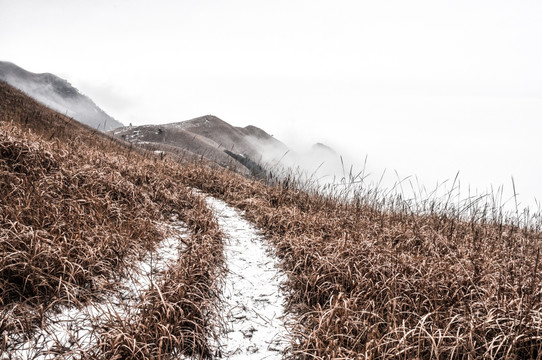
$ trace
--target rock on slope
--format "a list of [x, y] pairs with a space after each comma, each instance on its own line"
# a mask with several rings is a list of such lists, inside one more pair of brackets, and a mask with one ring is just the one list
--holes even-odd
[[104, 131], [111, 130], [123, 126], [123, 124], [114, 119], [97, 106], [90, 98], [82, 94], [67, 81], [54, 75], [49, 73], [37, 74], [29, 72], [12, 63], [0, 61], [0, 81], [3, 81], [24, 92], [36, 100], [53, 109], [91, 127]]

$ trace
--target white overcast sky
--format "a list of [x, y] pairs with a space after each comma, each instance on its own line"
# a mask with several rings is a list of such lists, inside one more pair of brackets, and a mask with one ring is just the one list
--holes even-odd
[[115, 118], [126, 124], [164, 123], [184, 120], [211, 113], [236, 126], [257, 125], [293, 147], [302, 148], [320, 140], [351, 159], [362, 159], [368, 154], [369, 169], [375, 173], [397, 170], [401, 176], [417, 175], [428, 188], [461, 172], [462, 185], [484, 190], [504, 184], [509, 189], [513, 175], [523, 204], [531, 204], [534, 197], [542, 199], [541, 133], [542, 127], [542, 3], [538, 1], [436, 1], [372, 1], [222, 0], [156, 1], [0, 0], [0, 60], [11, 61], [32, 72], [52, 72], [68, 80]]

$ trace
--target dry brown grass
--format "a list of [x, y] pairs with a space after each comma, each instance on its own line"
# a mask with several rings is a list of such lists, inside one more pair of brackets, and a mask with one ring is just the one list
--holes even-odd
[[222, 276], [223, 272], [222, 236], [218, 229], [212, 213], [207, 209], [203, 200], [199, 199], [193, 208], [189, 210], [186, 217], [195, 233], [181, 259], [170, 268], [161, 282], [147, 291], [138, 307], [136, 319], [113, 318], [109, 326], [109, 330], [103, 334], [97, 354], [93, 354], [88, 358], [119, 359], [131, 358], [144, 359], [161, 359], [174, 358], [179, 354], [191, 355], [200, 358], [212, 358], [212, 350], [206, 341], [215, 336], [213, 332], [220, 321], [217, 312], [213, 313], [217, 304], [215, 300], [219, 297], [216, 279]]
[[267, 232], [288, 276], [289, 310], [295, 320], [289, 359], [537, 359], [542, 357], [542, 286], [540, 280], [540, 217], [505, 216], [495, 204], [452, 207], [447, 199], [420, 200], [414, 204], [397, 197], [361, 190], [349, 199], [341, 194], [324, 196], [318, 191], [303, 188], [290, 178], [271, 186], [199, 164], [179, 166], [166, 158], [160, 161], [146, 153], [89, 130], [39, 106], [17, 92], [0, 84], [1, 147], [0, 208], [0, 278], [1, 290], [0, 317], [0, 350], [7, 350], [6, 335], [16, 331], [30, 333], [46, 311], [60, 304], [70, 304], [92, 300], [137, 255], [152, 248], [162, 237], [153, 221], [166, 221], [173, 213], [189, 225], [194, 234], [178, 262], [145, 294], [130, 318], [111, 318], [107, 328], [101, 329], [99, 345], [83, 358], [132, 359], [170, 358], [179, 353], [211, 358], [208, 340], [212, 335], [212, 319], [221, 320], [216, 312], [217, 280], [223, 272], [222, 246], [219, 229], [201, 200], [180, 184], [187, 184], [221, 198], [246, 211], [246, 216]]
[[98, 299], [103, 291], [112, 288], [135, 259], [152, 250], [164, 236], [158, 224], [166, 222], [174, 216], [188, 225], [194, 234], [186, 243], [186, 248], [176, 265], [169, 269], [163, 280], [148, 291], [139, 305], [135, 318], [111, 320], [109, 328], [101, 333], [99, 347], [86, 355], [95, 358], [132, 358], [136, 359], [167, 358], [166, 354], [182, 353], [209, 356], [208, 340], [212, 335], [211, 319], [219, 317], [213, 313], [216, 302], [216, 280], [222, 269], [221, 235], [212, 215], [202, 200], [179, 182], [184, 168], [169, 159], [160, 160], [150, 154], [109, 138], [43, 107], [7, 85], [0, 83], [0, 340], [0, 353], [7, 352], [25, 338], [13, 334], [29, 335], [47, 319], [45, 315], [62, 306], [75, 306]]
[[226, 172], [209, 171], [201, 167], [191, 167], [186, 181], [245, 210], [248, 217], [266, 231], [281, 258], [289, 279], [290, 293], [288, 311], [295, 315], [296, 323], [289, 357], [297, 359], [359, 358], [364, 359], [536, 359], [542, 357], [542, 313], [539, 250], [542, 239], [539, 218], [533, 217], [531, 222], [512, 217], [507, 218], [487, 207], [470, 208], [468, 215], [449, 205], [447, 199], [423, 202], [423, 209], [409, 210], [413, 206], [398, 198], [375, 197], [373, 193], [358, 194], [352, 201], [319, 195], [318, 191], [303, 191], [290, 178], [278, 186], [270, 187], [260, 182], [252, 182]]

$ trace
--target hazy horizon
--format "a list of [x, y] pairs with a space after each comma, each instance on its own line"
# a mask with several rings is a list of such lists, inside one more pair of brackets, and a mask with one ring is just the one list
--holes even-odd
[[368, 155], [368, 169], [377, 179], [385, 168], [390, 177], [416, 175], [428, 189], [460, 172], [462, 187], [486, 191], [504, 184], [508, 198], [512, 193], [512, 176], [522, 204], [534, 206], [534, 198], [542, 199], [542, 167], [536, 163], [542, 155], [539, 139], [542, 130], [542, 4], [534, 1], [500, 2], [490, 1], [416, 2], [300, 1], [251, 2], [247, 1], [100, 1], [85, 3], [57, 0], [48, 2], [0, 0], [0, 58], [36, 73], [51, 72], [66, 79], [117, 120], [136, 125], [176, 122], [212, 113], [235, 126], [256, 125], [299, 151], [317, 142], [326, 143], [360, 168]]

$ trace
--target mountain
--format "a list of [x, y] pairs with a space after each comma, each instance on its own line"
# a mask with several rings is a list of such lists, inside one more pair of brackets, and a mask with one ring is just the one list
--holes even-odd
[[180, 156], [196, 159], [203, 157], [217, 163], [223, 167], [232, 168], [244, 174], [258, 175], [264, 171], [262, 165], [271, 158], [271, 153], [284, 153], [288, 151], [288, 147], [261, 129], [254, 126], [240, 127], [233, 126], [215, 116], [209, 115], [181, 122], [166, 124], [123, 127], [116, 129], [112, 132], [114, 136], [119, 137], [129, 142], [146, 147], [152, 150], [172, 152]]
[[[152, 151], [167, 153], [191, 161], [205, 161], [234, 170], [245, 175], [261, 176], [266, 173], [265, 168], [280, 172], [288, 168], [300, 168], [312, 174], [317, 167], [324, 169], [334, 163], [338, 163], [338, 155], [330, 148], [322, 144], [315, 144], [310, 152], [300, 153], [293, 152], [284, 144], [260, 128], [251, 125], [244, 127], [235, 127], [215, 116], [208, 115], [181, 122], [159, 125], [149, 125], [125, 127], [102, 110], [89, 98], [81, 93], [67, 81], [49, 73], [38, 74], [27, 71], [12, 63], [0, 61], [0, 80], [24, 92], [31, 97], [52, 109], [57, 111], [93, 128], [108, 132], [115, 136], [135, 145], [142, 146]], [[322, 167], [321, 162], [325, 162], [326, 166]]]
[[47, 73], [38, 74], [27, 71], [12, 63], [8, 62], [0, 61], [0, 80], [24, 92], [31, 97], [49, 107], [55, 110], [91, 127], [104, 131], [111, 130], [123, 126], [123, 124], [111, 117], [101, 109], [88, 97], [82, 94], [67, 81], [53, 74]]
[[320, 154], [325, 155], [339, 157], [339, 156], [336, 151], [332, 148], [322, 143], [317, 143], [312, 146], [311, 151], [312, 152], [316, 154]]
[[204, 116], [181, 122], [158, 125], [131, 126], [118, 128], [110, 133], [119, 138], [152, 151], [165, 152], [194, 161], [207, 160], [245, 175], [250, 175], [258, 177], [267, 174], [287, 172], [291, 170], [303, 172], [314, 178], [339, 176], [343, 172], [340, 157], [334, 149], [322, 143], [316, 143], [308, 150], [299, 152], [294, 151], [271, 135], [259, 128], [251, 125], [244, 127], [236, 127], [213, 115]]

